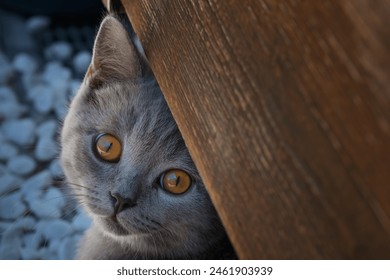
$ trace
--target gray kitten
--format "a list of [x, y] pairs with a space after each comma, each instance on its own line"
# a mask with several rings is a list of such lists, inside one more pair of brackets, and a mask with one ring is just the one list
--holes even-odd
[[195, 258], [201, 259], [234, 258], [234, 253], [217, 214], [206, 191], [173, 118], [155, 81], [142, 76], [142, 65], [141, 60], [123, 25], [114, 17], [108, 15], [102, 22], [95, 43], [92, 61], [81, 88], [72, 102], [64, 123], [61, 138], [62, 149], [61, 160], [67, 180], [72, 190], [93, 220], [93, 224], [82, 239], [79, 247], [78, 258], [83, 259], [172, 259]]

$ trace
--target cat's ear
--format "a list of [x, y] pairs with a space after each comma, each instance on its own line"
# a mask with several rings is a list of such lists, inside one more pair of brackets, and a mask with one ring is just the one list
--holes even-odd
[[117, 19], [111, 16], [107, 16], [102, 22], [97, 35], [94, 46], [92, 60], [84, 80], [90, 87], [97, 88], [107, 82], [115, 81], [136, 80], [142, 76], [140, 58], [134, 45], [130, 39], [127, 31]]

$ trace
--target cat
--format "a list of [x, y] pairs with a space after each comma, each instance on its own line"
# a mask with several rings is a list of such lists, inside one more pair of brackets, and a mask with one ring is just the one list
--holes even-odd
[[93, 223], [79, 243], [77, 259], [236, 259], [234, 251], [187, 149], [175, 122], [156, 82], [153, 78], [143, 75], [144, 64], [121, 21], [110, 14], [104, 18], [98, 31], [93, 50], [92, 61], [82, 84], [71, 103], [61, 131], [61, 161], [67, 182], [74, 195], [92, 218]]

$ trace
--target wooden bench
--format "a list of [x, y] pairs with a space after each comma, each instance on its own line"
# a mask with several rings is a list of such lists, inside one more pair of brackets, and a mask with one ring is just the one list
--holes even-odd
[[389, 88], [390, 66], [390, 6], [387, 0], [306, 1], [236, 0], [202, 0], [196, 1], [174, 0], [122, 0], [126, 12], [144, 48], [153, 70], [195, 162], [239, 256], [243, 259], [390, 259], [390, 92]]

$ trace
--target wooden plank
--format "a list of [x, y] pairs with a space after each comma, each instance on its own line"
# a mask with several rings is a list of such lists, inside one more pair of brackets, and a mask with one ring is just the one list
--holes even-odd
[[390, 258], [390, 95], [389, 86], [390, 6], [387, 0], [273, 1], [269, 0], [247, 1], [122, 0], [129, 17], [191, 153], [239, 256], [244, 259], [369, 258]]

